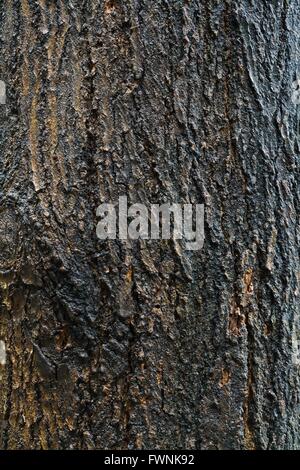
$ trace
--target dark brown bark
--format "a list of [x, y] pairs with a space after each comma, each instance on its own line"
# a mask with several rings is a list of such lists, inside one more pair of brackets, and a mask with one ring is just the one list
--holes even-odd
[[[6, 347], [6, 365], [1, 365], [0, 414], [2, 422], [1, 449], [163, 448], [168, 449], [299, 449], [299, 367], [296, 361], [299, 324], [299, 138], [297, 134], [297, 107], [291, 98], [299, 54], [299, 0], [221, 1], [205, 0], [94, 0], [90, 1], [4, 0], [1, 4], [1, 45], [0, 78], [7, 84], [7, 104], [1, 107], [0, 283], [1, 287], [0, 339]], [[205, 246], [200, 252], [182, 251], [174, 241], [99, 241], [96, 237], [96, 208], [100, 203], [114, 201], [124, 194], [134, 203], [192, 202], [205, 203]]]

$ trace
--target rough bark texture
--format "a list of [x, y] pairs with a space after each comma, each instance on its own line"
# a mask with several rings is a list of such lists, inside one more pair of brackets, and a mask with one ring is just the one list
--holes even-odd
[[[299, 142], [297, 132], [297, 108], [291, 99], [299, 55], [300, 0], [85, 0], [2, 0], [0, 28], [1, 39], [0, 78], [7, 83], [7, 105], [1, 106], [0, 273], [1, 294], [0, 339], [6, 344], [6, 365], [0, 365], [1, 449], [163, 448], [168, 449], [300, 449], [299, 422], [299, 367], [296, 362], [299, 322]], [[192, 202], [205, 203], [205, 246], [200, 252], [183, 251], [174, 241], [99, 241], [96, 237], [96, 207], [102, 202], [117, 201], [119, 195], [127, 195], [132, 203]]]

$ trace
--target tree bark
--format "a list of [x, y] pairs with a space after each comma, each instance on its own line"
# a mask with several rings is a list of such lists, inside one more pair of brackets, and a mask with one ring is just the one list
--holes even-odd
[[[299, 135], [297, 129], [297, 106], [291, 97], [300, 53], [299, 28], [300, 0], [236, 0], [232, 1], [200, 0], [2, 0], [0, 8], [1, 54], [0, 77], [7, 85], [7, 104], [1, 105], [0, 290], [1, 302], [0, 325], [1, 354], [0, 377], [1, 449], [299, 449], [299, 369], [298, 352], [299, 310]], [[205, 207], [205, 244], [201, 251], [183, 251], [175, 240], [101, 241], [96, 238], [96, 208], [103, 202], [117, 201], [120, 195], [127, 195], [130, 203], [203, 203]]]

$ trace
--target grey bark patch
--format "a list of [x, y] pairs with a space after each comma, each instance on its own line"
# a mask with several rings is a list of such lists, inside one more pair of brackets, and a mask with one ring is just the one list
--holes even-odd
[[298, 77], [298, 79], [294, 81], [292, 85], [293, 91], [292, 96], [292, 100], [294, 104], [299, 105], [300, 103], [300, 80]]
[[2, 270], [9, 269], [12, 264], [14, 263], [17, 250], [18, 250], [18, 229], [19, 229], [16, 215], [14, 209], [8, 207], [0, 208], [0, 269]]
[[1, 340], [0, 343], [0, 365], [3, 366], [6, 364], [6, 349], [4, 341]]
[[6, 86], [5, 82], [1, 81], [0, 82], [0, 103], [1, 105], [5, 105], [6, 103]]

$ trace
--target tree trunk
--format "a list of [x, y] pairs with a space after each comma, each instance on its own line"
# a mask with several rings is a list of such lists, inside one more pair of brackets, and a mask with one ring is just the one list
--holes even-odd
[[[297, 128], [297, 104], [292, 97], [300, 51], [299, 31], [300, 15], [299, 0], [222, 1], [202, 0], [4, 0], [0, 5], [1, 57], [0, 77], [7, 85], [7, 103], [1, 105], [0, 291], [1, 299], [0, 334], [0, 414], [1, 418], [0, 445], [2, 449], [295, 449], [300, 448], [298, 335], [299, 327], [299, 136]], [[201, 251], [186, 251], [174, 240], [98, 240], [96, 208], [103, 202], [116, 202], [122, 194], [132, 203], [203, 203], [205, 207], [205, 244]]]

